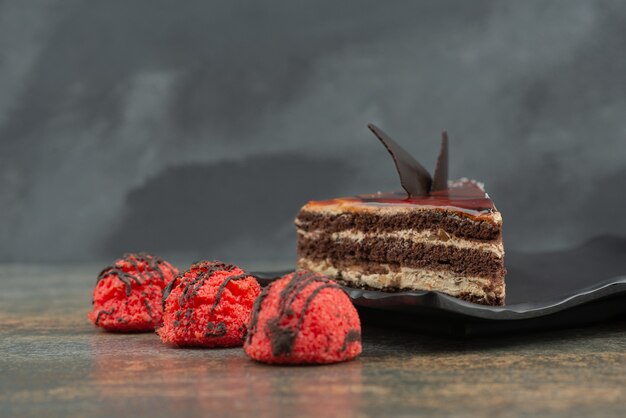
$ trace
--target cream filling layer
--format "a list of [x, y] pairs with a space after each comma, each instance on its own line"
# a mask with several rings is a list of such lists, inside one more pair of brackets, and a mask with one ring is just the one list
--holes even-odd
[[298, 268], [319, 273], [334, 278], [338, 278], [357, 287], [362, 286], [367, 286], [378, 289], [390, 288], [395, 289], [427, 290], [438, 291], [454, 296], [470, 294], [479, 299], [489, 301], [499, 298], [504, 301], [505, 295], [505, 287], [504, 283], [494, 286], [489, 278], [466, 276], [458, 275], [448, 271], [442, 271], [401, 267], [399, 271], [393, 271], [383, 264], [379, 266], [387, 269], [387, 273], [366, 273], [360, 266], [356, 265], [345, 268], [339, 269], [327, 261], [316, 261], [301, 257], [298, 261]]
[[[503, 258], [504, 254], [504, 249], [501, 241], [480, 242], [459, 238], [448, 233], [442, 229], [417, 231], [409, 229], [389, 232], [365, 232], [357, 230], [347, 230], [335, 232], [330, 235], [333, 240], [342, 239], [348, 239], [356, 242], [360, 242], [365, 238], [380, 238], [384, 239], [391, 238], [402, 239], [418, 243], [455, 247], [463, 249], [471, 249], [490, 252], [496, 255], [497, 258]], [[318, 230], [308, 232], [298, 229], [298, 235], [307, 239], [317, 239], [324, 233]]]

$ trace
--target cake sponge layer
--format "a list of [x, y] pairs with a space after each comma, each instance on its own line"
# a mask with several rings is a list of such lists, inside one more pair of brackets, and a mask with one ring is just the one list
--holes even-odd
[[298, 235], [298, 267], [330, 276], [350, 286], [369, 287], [386, 291], [411, 290], [426, 290], [439, 291], [473, 302], [492, 305], [504, 304], [504, 278], [506, 273], [502, 240], [502, 217], [480, 183], [465, 179], [456, 182], [449, 182], [447, 189], [417, 196], [393, 192], [309, 202], [301, 209], [295, 221]]
[[300, 237], [298, 241], [298, 253], [300, 257], [316, 260], [327, 260], [339, 266], [363, 263], [381, 263], [413, 268], [427, 268], [433, 270], [443, 270], [450, 271], [458, 275], [476, 276], [494, 278], [501, 277], [504, 273], [503, 259], [493, 252], [476, 249], [466, 249], [455, 246], [438, 245], [436, 240], [432, 244], [391, 237], [369, 237], [358, 240], [344, 238], [336, 239], [329, 235], [322, 235], [318, 238], [312, 238]]
[[470, 302], [496, 306], [503, 305], [505, 298], [505, 284], [502, 277], [496, 279], [483, 277], [458, 275], [448, 271], [393, 266], [384, 264], [376, 264], [376, 268], [372, 269], [372, 265], [364, 264], [346, 265], [339, 267], [330, 262], [322, 260], [312, 260], [305, 258], [300, 258], [298, 262], [298, 269], [311, 271], [331, 277], [341, 283], [351, 287], [362, 288], [369, 288], [386, 291], [418, 290], [427, 290], [438, 291]]

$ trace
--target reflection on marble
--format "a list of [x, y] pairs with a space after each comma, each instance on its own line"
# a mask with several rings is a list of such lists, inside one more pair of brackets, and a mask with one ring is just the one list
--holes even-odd
[[130, 407], [142, 409], [146, 400], [150, 398], [150, 409], [173, 414], [192, 415], [201, 414], [205, 411], [213, 411], [219, 414], [229, 410], [245, 412], [255, 411], [262, 416], [273, 416], [279, 414], [290, 416], [304, 415], [311, 416], [356, 415], [361, 408], [364, 387], [362, 383], [362, 364], [360, 360], [335, 365], [314, 367], [310, 366], [292, 367], [270, 366], [252, 361], [246, 357], [240, 348], [210, 350], [204, 349], [172, 348], [164, 345], [152, 334], [120, 335], [94, 331], [89, 339], [89, 349], [92, 360], [92, 366], [88, 378], [93, 384], [93, 388], [108, 414], [122, 414]]
[[2, 416], [43, 416], [50, 417], [83, 416], [107, 417], [118, 416], [158, 417], [163, 416], [227, 416], [231, 417], [310, 416], [364, 417], [401, 416], [620, 416], [626, 416], [626, 321], [622, 320], [584, 328], [514, 336], [468, 339], [443, 339], [397, 330], [364, 326], [363, 331], [363, 354], [352, 362], [323, 366], [293, 367], [269, 366], [249, 360], [239, 348], [214, 350], [173, 348], [163, 345], [154, 333], [122, 335], [106, 333], [94, 328], [86, 319], [93, 279], [80, 267], [25, 268], [0, 266], [0, 275], [5, 281], [4, 291], [0, 293], [0, 409]]

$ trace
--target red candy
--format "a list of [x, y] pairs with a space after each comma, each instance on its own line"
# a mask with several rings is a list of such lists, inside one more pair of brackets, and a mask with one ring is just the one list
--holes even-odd
[[97, 283], [93, 293], [93, 310], [87, 314], [92, 323], [108, 331], [125, 332], [151, 331], [161, 322], [162, 314], [162, 308], [161, 304], [163, 289], [178, 274], [178, 270], [162, 259], [145, 253], [126, 254], [113, 265], [104, 269], [98, 277]]
[[244, 347], [246, 354], [254, 360], [269, 363], [295, 364], [314, 363], [333, 363], [352, 359], [361, 353], [361, 330], [359, 317], [348, 296], [339, 285], [325, 277], [314, 273], [300, 271], [286, 276], [266, 287], [255, 303], [254, 311], [249, 326], [249, 331]]
[[261, 291], [258, 281], [238, 267], [215, 261], [216, 262], [202, 262], [192, 265], [190, 269], [171, 282], [164, 294], [163, 301], [164, 306], [163, 325], [156, 331], [163, 342], [181, 346], [226, 347], [241, 346], [244, 340], [254, 301]]

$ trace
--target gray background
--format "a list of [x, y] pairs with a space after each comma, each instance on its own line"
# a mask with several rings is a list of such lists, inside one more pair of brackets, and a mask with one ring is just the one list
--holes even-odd
[[234, 2], [108, 1], [104, 2], [0, 0], [0, 262], [54, 262], [106, 260], [130, 250], [146, 250], [181, 260], [205, 258], [245, 263], [288, 263], [295, 257], [293, 218], [299, 207], [309, 199], [400, 188], [392, 161], [366, 127], [367, 121], [379, 124], [432, 170], [436, 156], [440, 131], [447, 128], [451, 137], [451, 176], [482, 179], [505, 219], [505, 245], [512, 250], [543, 250], [567, 247], [599, 234], [626, 235], [626, 196], [623, 188], [626, 171], [626, 3], [618, 1], [398, 1]]

